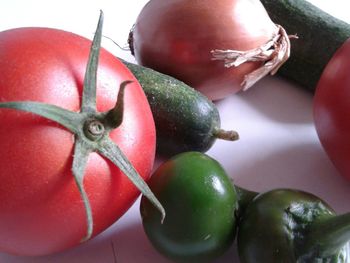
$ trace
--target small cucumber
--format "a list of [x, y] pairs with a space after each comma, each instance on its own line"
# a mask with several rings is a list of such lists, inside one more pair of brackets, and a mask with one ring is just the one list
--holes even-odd
[[157, 153], [164, 156], [171, 156], [181, 152], [192, 151], [206, 152], [213, 144], [217, 138], [228, 140], [234, 140], [238, 139], [238, 134], [234, 131], [225, 131], [220, 128], [220, 118], [219, 113], [215, 105], [210, 100], [200, 93], [179, 80], [146, 67], [127, 62], [122, 60], [122, 61], [136, 77], [141, 85], [146, 95], [152, 111], [155, 123], [157, 136]]
[[269, 15], [274, 22], [284, 27], [288, 34], [295, 34], [300, 38], [291, 42], [291, 55], [289, 59], [279, 70], [279, 74], [298, 83], [310, 91], [314, 92], [318, 81], [322, 73], [324, 68], [330, 60], [335, 52], [350, 36], [350, 25], [343, 21], [334, 17], [308, 2], [304, 0], [261, 0]]

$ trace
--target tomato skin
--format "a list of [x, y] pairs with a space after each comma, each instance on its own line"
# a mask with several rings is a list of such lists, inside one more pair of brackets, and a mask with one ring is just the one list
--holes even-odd
[[215, 160], [204, 154], [197, 152], [188, 152], [177, 155], [161, 165], [154, 173], [149, 181], [149, 185], [152, 190], [164, 207], [167, 214], [162, 224], [160, 220], [160, 214], [146, 198], [142, 196], [140, 207], [141, 216], [145, 232], [152, 243], [161, 253], [170, 258], [181, 261], [192, 262], [209, 262], [226, 251], [231, 244], [235, 235], [237, 200], [237, 196], [231, 181], [223, 169]]
[[346, 178], [350, 179], [350, 136], [350, 79], [349, 75], [350, 63], [350, 39], [348, 39], [337, 51], [325, 68], [319, 81], [316, 89], [313, 108], [314, 112], [314, 119], [317, 132], [323, 147], [339, 172]]
[[[24, 255], [41, 255], [53, 253], [79, 244], [86, 232], [86, 216], [83, 204], [71, 171], [74, 139], [73, 134], [62, 127], [39, 116], [10, 109], [0, 109], [0, 130], [0, 212], [0, 250], [9, 253]], [[79, 111], [86, 64], [88, 59], [91, 41], [77, 35], [60, 30], [44, 28], [22, 28], [0, 32], [0, 96], [2, 101], [27, 100], [49, 103], [74, 111]], [[134, 80], [125, 93], [125, 105], [123, 124], [110, 133], [111, 138], [121, 149], [144, 179], [148, 179], [153, 166], [155, 153], [155, 126], [150, 108], [142, 89], [135, 78], [125, 66], [111, 54], [102, 49], [99, 61], [97, 92], [97, 111], [107, 111], [114, 107], [120, 83], [125, 80]], [[124, 174], [109, 161], [94, 152], [89, 158], [85, 173], [84, 185], [91, 204], [94, 222], [94, 236], [104, 230], [124, 214], [137, 198], [140, 193]]]

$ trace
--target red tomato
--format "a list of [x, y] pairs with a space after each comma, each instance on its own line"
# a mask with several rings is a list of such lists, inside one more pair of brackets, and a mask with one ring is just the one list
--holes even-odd
[[[71, 132], [57, 124], [33, 114], [9, 109], [0, 109], [0, 182], [0, 250], [10, 253], [29, 255], [40, 255], [56, 252], [78, 244], [86, 233], [86, 216], [83, 204], [71, 171], [74, 138]], [[50, 103], [74, 111], [80, 110], [83, 81], [91, 43], [89, 40], [71, 33], [53, 29], [37, 28], [23, 28], [0, 32], [0, 101], [29, 100]], [[97, 81], [97, 111], [107, 111], [114, 107], [120, 83], [125, 80], [135, 81], [125, 90], [125, 106], [123, 123], [109, 135], [121, 149], [144, 179], [149, 177], [154, 162], [155, 150], [155, 129], [151, 110], [142, 89], [135, 78], [123, 64], [107, 51], [101, 50]], [[138, 190], [120, 170], [108, 160], [93, 152], [89, 158], [85, 173], [84, 183], [92, 208], [95, 235], [107, 228], [129, 209], [139, 194]]]
[[350, 38], [339, 48], [327, 65], [323, 73], [317, 86], [314, 101], [314, 119], [318, 135], [325, 150], [336, 167], [342, 175], [350, 179], [350, 92], [350, 77], [349, 73], [350, 67]]

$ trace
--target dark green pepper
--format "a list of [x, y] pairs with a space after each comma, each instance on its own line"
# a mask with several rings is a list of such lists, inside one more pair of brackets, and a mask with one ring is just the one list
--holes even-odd
[[350, 213], [340, 215], [336, 215], [332, 208], [322, 200], [314, 195], [301, 191], [289, 189], [278, 189], [257, 195], [247, 206], [241, 218], [237, 238], [239, 255], [242, 263], [339, 263], [344, 263], [348, 260], [347, 250], [347, 243], [350, 239]]
[[237, 194], [229, 177], [218, 162], [206, 155], [198, 152], [187, 152], [175, 156], [161, 165], [154, 173], [149, 181], [149, 186], [165, 208], [166, 214], [165, 221], [161, 223], [159, 211], [143, 196], [141, 200], [140, 210], [144, 229], [147, 236], [156, 249], [164, 255], [174, 260], [182, 262], [210, 262], [225, 252], [232, 245], [235, 235], [237, 223], [236, 216], [238, 207]]

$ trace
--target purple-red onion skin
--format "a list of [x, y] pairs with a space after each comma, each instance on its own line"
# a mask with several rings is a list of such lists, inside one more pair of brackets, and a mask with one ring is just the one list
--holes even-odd
[[248, 62], [237, 67], [225, 68], [223, 61], [216, 61], [212, 59], [211, 51], [215, 49], [231, 49], [244, 51], [255, 48], [269, 41], [276, 31], [276, 25], [272, 22], [259, 0], [222, 0], [218, 1], [206, 0], [151, 0], [143, 9], [138, 17], [133, 30], [133, 37], [132, 41], [134, 54], [138, 63], [174, 77], [197, 89], [211, 99], [216, 100], [237, 92], [242, 89], [241, 84], [246, 74], [261, 66], [261, 62]]

